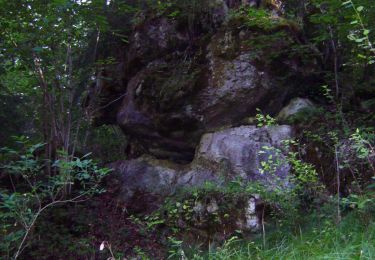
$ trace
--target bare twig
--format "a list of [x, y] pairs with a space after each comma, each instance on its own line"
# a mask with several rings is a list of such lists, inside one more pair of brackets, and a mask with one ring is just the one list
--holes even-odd
[[26, 245], [24, 245], [30, 233], [41, 213], [47, 209], [58, 204], [73, 203], [77, 203], [86, 201], [88, 199], [80, 199], [89, 193], [89, 191], [70, 199], [66, 200], [59, 200], [51, 202], [42, 207], [40, 207], [40, 205], [38, 210], [35, 214], [30, 224], [26, 224], [25, 229], [25, 235], [24, 235], [22, 240], [18, 247], [17, 251], [14, 256], [14, 259], [17, 259], [25, 248], [26, 248]]

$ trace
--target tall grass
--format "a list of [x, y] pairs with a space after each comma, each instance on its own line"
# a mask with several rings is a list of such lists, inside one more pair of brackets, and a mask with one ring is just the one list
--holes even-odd
[[266, 243], [264, 247], [261, 236], [257, 237], [251, 242], [242, 240], [234, 239], [227, 241], [223, 246], [204, 254], [196, 254], [191, 258], [196, 259], [253, 259], [284, 259], [288, 260], [293, 259], [297, 260], [304, 259], [375, 259], [375, 222], [371, 218], [366, 220], [360, 215], [353, 212], [345, 217], [339, 225], [336, 225], [333, 220], [312, 218], [301, 228], [277, 228], [270, 229], [266, 235]]

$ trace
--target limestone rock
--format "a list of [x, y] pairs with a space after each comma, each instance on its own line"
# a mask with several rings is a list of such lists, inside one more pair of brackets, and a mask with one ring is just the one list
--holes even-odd
[[307, 109], [311, 109], [315, 108], [315, 106], [312, 101], [308, 100], [310, 99], [300, 98], [294, 98], [296, 99], [292, 99], [287, 106], [282, 109], [277, 116], [277, 119], [282, 121], [288, 119], [289, 117], [294, 115], [302, 111]]
[[[177, 189], [184, 187], [198, 187], [204, 185], [206, 181], [224, 186], [226, 182], [240, 178], [247, 182], [260, 181], [272, 188], [276, 185], [289, 186], [288, 178], [290, 166], [285, 162], [281, 142], [292, 137], [292, 128], [288, 126], [277, 126], [258, 128], [254, 126], [242, 126], [205, 134], [202, 138], [194, 160], [190, 165], [180, 165], [148, 157], [144, 157], [112, 164], [121, 180], [119, 198], [128, 205], [137, 204], [136, 200], [142, 201], [144, 210], [148, 210], [147, 207], [155, 208], [166, 197], [174, 194]], [[269, 156], [272, 155], [273, 160], [282, 162], [275, 164], [274, 171], [261, 171], [263, 161], [270, 163]], [[216, 211], [217, 203], [211, 202], [214, 204], [206, 206], [208, 211]]]
[[261, 223], [261, 219], [258, 216], [259, 212], [257, 212], [257, 207], [259, 203], [260, 199], [258, 195], [254, 195], [253, 197], [248, 198], [248, 199], [244, 208], [244, 211], [243, 218], [238, 218], [236, 222], [236, 224], [239, 230], [248, 231], [258, 231], [260, 228]]
[[[265, 113], [274, 114], [278, 113], [293, 86], [293, 82], [297, 83], [299, 78], [304, 79], [305, 75], [296, 58], [287, 63], [274, 58], [271, 63], [247, 42], [253, 37], [268, 33], [251, 29], [244, 29], [235, 22], [224, 23], [212, 31], [210, 37], [201, 37], [208, 33], [202, 29], [192, 33], [189, 29], [165, 18], [159, 18], [148, 20], [136, 30], [129, 40], [129, 44], [124, 51], [125, 55], [119, 58], [120, 64], [105, 67], [98, 75], [97, 81], [90, 92], [95, 98], [90, 96], [86, 105], [93, 108], [93, 121], [97, 124], [117, 124], [131, 139], [131, 145], [144, 154], [150, 154], [160, 159], [166, 159], [181, 163], [191, 162], [202, 134], [226, 127], [242, 125], [244, 120], [256, 114], [256, 108], [262, 109]], [[267, 51], [268, 57], [291, 44], [280, 39], [280, 42], [273, 42], [272, 48]], [[214, 1], [210, 7], [225, 13], [229, 4], [222, 1]], [[286, 83], [279, 80], [292, 73], [294, 81]]]
[[[285, 125], [283, 126], [274, 126], [258, 128], [254, 126], [244, 126], [236, 128], [232, 128], [212, 133], [206, 134], [202, 137], [197, 154], [197, 160], [203, 160], [219, 168], [226, 168], [231, 177], [240, 177], [248, 181], [260, 180], [261, 181], [268, 181], [272, 184], [274, 178], [278, 178], [285, 179], [286, 185], [289, 169], [289, 165], [286, 163], [282, 154], [276, 154], [277, 149], [282, 149], [281, 141], [292, 138], [292, 128]], [[269, 155], [273, 155], [272, 161], [284, 161], [276, 166], [275, 172], [267, 172], [265, 173], [261, 171], [261, 161], [269, 161]]]

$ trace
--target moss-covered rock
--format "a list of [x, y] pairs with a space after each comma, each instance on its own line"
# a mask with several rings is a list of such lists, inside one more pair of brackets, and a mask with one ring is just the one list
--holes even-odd
[[[244, 9], [226, 17], [220, 28], [214, 28], [210, 32], [198, 29], [192, 31], [188, 24], [181, 24], [176, 18], [158, 17], [147, 20], [135, 30], [120, 64], [122, 73], [106, 73], [116, 75], [113, 80], [98, 80], [97, 88], [102, 88], [97, 93], [103, 97], [114, 97], [116, 106], [101, 104], [105, 109], [98, 109], [101, 122], [118, 124], [126, 134], [131, 136], [141, 146], [143, 151], [161, 158], [184, 162], [191, 161], [200, 138], [203, 133], [224, 127], [241, 125], [245, 119], [255, 115], [257, 107], [270, 114], [277, 114], [290, 96], [293, 89], [300, 88], [302, 82], [310, 76], [313, 66], [303, 61], [305, 49], [296, 47], [299, 41], [298, 28], [294, 28], [293, 23], [285, 19], [268, 14], [264, 15], [265, 10]], [[112, 118], [107, 121], [102, 118]]]

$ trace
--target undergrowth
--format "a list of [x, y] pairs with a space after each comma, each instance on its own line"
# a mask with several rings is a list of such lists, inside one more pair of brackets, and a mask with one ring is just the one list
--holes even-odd
[[261, 235], [252, 241], [247, 241], [241, 240], [235, 237], [229, 240], [222, 246], [204, 253], [193, 253], [192, 259], [375, 259], [375, 223], [372, 221], [368, 222], [364, 222], [358, 212], [350, 212], [338, 226], [333, 221], [328, 218], [314, 214], [307, 217], [305, 224], [296, 229], [284, 228], [286, 229], [272, 229], [271, 227], [267, 233], [265, 246], [264, 247]]

